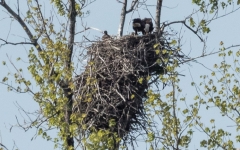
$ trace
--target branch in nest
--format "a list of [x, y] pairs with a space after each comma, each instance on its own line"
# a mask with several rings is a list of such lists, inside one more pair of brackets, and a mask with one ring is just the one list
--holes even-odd
[[114, 89], [115, 92], [122, 98], [125, 103], [126, 101], [126, 99], [122, 96], [123, 95], [119, 93], [118, 90]]

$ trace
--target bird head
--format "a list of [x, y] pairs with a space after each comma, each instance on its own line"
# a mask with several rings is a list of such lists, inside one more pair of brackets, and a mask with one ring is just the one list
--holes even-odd
[[108, 35], [108, 32], [105, 30], [103, 33], [106, 35]]
[[141, 22], [141, 19], [139, 18], [135, 18], [134, 20], [133, 18], [133, 23], [137, 22]]
[[142, 21], [146, 23], [152, 23], [152, 19], [150, 18], [144, 18]]

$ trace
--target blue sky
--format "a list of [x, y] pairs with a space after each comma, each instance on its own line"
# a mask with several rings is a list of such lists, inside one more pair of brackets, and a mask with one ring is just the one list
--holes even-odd
[[[0, 141], [10, 149], [13, 147], [14, 141], [20, 150], [43, 150], [41, 149], [49, 150], [53, 149], [53, 143], [45, 141], [40, 136], [31, 141], [31, 139], [37, 130], [31, 128], [30, 132], [25, 132], [17, 128], [13, 128], [11, 132], [9, 131], [11, 126], [17, 124], [15, 116], [21, 119], [16, 103], [20, 104], [25, 109], [29, 111], [33, 111], [38, 109], [38, 105], [34, 102], [29, 94], [20, 94], [13, 92], [8, 92], [6, 86], [0, 84]], [[103, 30], [107, 30], [110, 35], [115, 35], [117, 34], [120, 18], [121, 4], [113, 0], [106, 0], [102, 1], [98, 0], [85, 9], [90, 11], [90, 15], [83, 19], [83, 24], [89, 27], [94, 27]], [[224, 41], [225, 45], [229, 46], [233, 44], [239, 44], [240, 34], [240, 22], [239, 17], [240, 13], [238, 11], [226, 17], [221, 18], [210, 24], [211, 32], [204, 37], [207, 37], [207, 46], [206, 51], [209, 52], [218, 50], [220, 41]], [[17, 68], [23, 68], [24, 72], [23, 75], [31, 80], [31, 77], [27, 71], [27, 51], [29, 50], [29, 46], [2, 46], [0, 49], [0, 61], [7, 61], [8, 67], [0, 65], [0, 79], [9, 72], [14, 73], [14, 69], [10, 64], [9, 59], [15, 64]], [[180, 73], [186, 75], [181, 78], [180, 87], [184, 87], [180, 96], [186, 96], [189, 100], [189, 105], [196, 94], [195, 89], [190, 86], [192, 80], [189, 72], [190, 72], [195, 82], [201, 82], [199, 76], [203, 74], [210, 74], [210, 71], [198, 63], [190, 62], [192, 63], [183, 65], [179, 69]], [[163, 2], [162, 16], [161, 21], [173, 21], [182, 20], [190, 14], [197, 8], [191, 4], [191, 1], [168, 0]], [[0, 38], [7, 39], [12, 42], [22, 41], [22, 37], [27, 37], [20, 27], [18, 23], [9, 18], [4, 9], [0, 6]], [[182, 32], [184, 37], [182, 40], [183, 45], [182, 50], [185, 54], [190, 53], [191, 57], [201, 56], [203, 44], [196, 36], [183, 27]], [[131, 33], [133, 31], [131, 27], [131, 18], [139, 17], [150, 17], [149, 11], [154, 17], [155, 11], [155, 7], [148, 6], [149, 12], [143, 8], [139, 8], [136, 12], [128, 14], [125, 24], [124, 35]], [[211, 118], [216, 118], [219, 126], [231, 132], [236, 133], [232, 128], [228, 128], [227, 126], [232, 124], [223, 118], [217, 112], [214, 108], [211, 112], [201, 111], [201, 114], [206, 121]], [[198, 59], [199, 62], [211, 69], [214, 63], [222, 61], [215, 55], [204, 58]], [[204, 135], [196, 131], [196, 135], [193, 139], [190, 149], [199, 149], [198, 138], [205, 138]], [[94, 39], [103, 35], [99, 32], [94, 30], [89, 30], [84, 33], [89, 39]], [[19, 4], [23, 15], [27, 9], [24, 2]], [[82, 27], [80, 22], [80, 18], [77, 18], [77, 31], [81, 31]], [[173, 25], [174, 29], [179, 32], [181, 26], [177, 25]], [[7, 0], [5, 1], [15, 8], [14, 2]], [[147, 148], [143, 144], [139, 144], [142, 146], [136, 149], [142, 150]], [[45, 14], [48, 15], [48, 2], [45, 3], [46, 10]], [[165, 94], [169, 91], [161, 90], [161, 95]], [[16, 61], [17, 57], [22, 57], [22, 61]], [[155, 5], [154, 1], [150, 0], [149, 4]], [[82, 39], [79, 35], [76, 42]], [[10, 83], [14, 85], [14, 79]], [[37, 90], [37, 86], [32, 88]], [[201, 18], [200, 13], [197, 17]], [[55, 18], [56, 24], [58, 23]], [[52, 134], [55, 135], [54, 131]]]

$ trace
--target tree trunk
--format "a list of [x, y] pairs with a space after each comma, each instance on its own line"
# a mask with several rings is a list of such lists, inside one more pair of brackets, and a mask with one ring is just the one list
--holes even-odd
[[121, 13], [120, 23], [118, 31], [118, 37], [121, 37], [123, 33], [124, 24], [125, 22], [126, 12], [127, 4], [127, 0], [124, 0], [124, 1]]
[[67, 136], [67, 143], [68, 147], [73, 147], [74, 149], [74, 141], [73, 136], [69, 133], [70, 131], [69, 132], [69, 127], [72, 123], [70, 118], [72, 114], [73, 99], [72, 98], [73, 94], [68, 94], [72, 92], [70, 88], [68, 88], [64, 90], [65, 95], [67, 95], [68, 101], [67, 106], [66, 104], [65, 115], [65, 122], [68, 124], [67, 131], [69, 134]]
[[[68, 58], [66, 61], [66, 67], [70, 72], [71, 68], [71, 65], [72, 57], [74, 42], [75, 33], [76, 17], [77, 16], [76, 9], [76, 5], [75, 0], [69, 0], [69, 20], [70, 18], [69, 31], [68, 45], [69, 53]], [[73, 99], [72, 96], [73, 96], [71, 88], [69, 86], [69, 82], [72, 82], [67, 79], [65, 79], [64, 86], [63, 88], [65, 96], [67, 97], [68, 101], [66, 105], [65, 114], [65, 121], [67, 124], [66, 130], [68, 134], [67, 137], [67, 145], [70, 149], [70, 147], [74, 148], [74, 142], [73, 135], [70, 134], [69, 128], [72, 123], [71, 119], [73, 103]]]
[[156, 28], [156, 32], [158, 32], [159, 34], [160, 28], [160, 19], [161, 15], [162, 1], [164, 0], [157, 0], [156, 13], [155, 24]]

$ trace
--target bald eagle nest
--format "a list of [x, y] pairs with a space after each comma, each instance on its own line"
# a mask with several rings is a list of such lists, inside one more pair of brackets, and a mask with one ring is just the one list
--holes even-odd
[[[146, 123], [146, 115], [144, 109], [144, 101], [147, 97], [147, 92], [150, 82], [149, 78], [155, 76], [157, 80], [158, 75], [166, 73], [165, 66], [171, 61], [169, 53], [162, 54], [163, 49], [170, 51], [173, 51], [168, 42], [161, 36], [156, 36], [154, 33], [149, 35], [139, 36], [132, 36], [130, 35], [119, 38], [121, 39], [113, 38], [109, 38], [102, 41], [95, 42], [87, 48], [89, 60], [84, 72], [77, 77], [77, 87], [75, 95], [77, 99], [78, 105], [75, 111], [84, 115], [83, 123], [90, 129], [93, 127], [98, 130], [102, 129], [106, 130], [107, 129], [117, 133], [120, 138], [126, 138], [129, 132], [143, 129]], [[173, 57], [174, 53], [171, 54]]]

